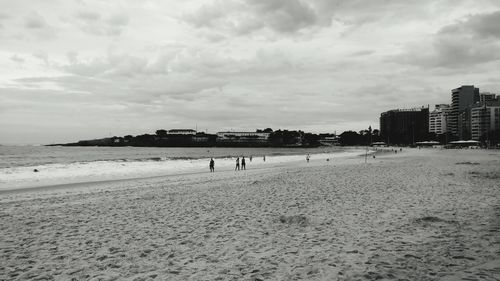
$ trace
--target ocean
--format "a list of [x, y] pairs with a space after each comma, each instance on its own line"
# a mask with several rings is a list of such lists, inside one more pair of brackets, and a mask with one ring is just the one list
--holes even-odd
[[211, 147], [207, 148], [145, 147], [73, 147], [51, 146], [0, 146], [0, 190], [96, 181], [136, 178], [198, 172], [209, 172], [208, 165], [210, 157], [214, 157], [216, 171], [234, 169], [235, 158], [245, 156], [248, 168], [295, 161], [305, 161], [306, 154], [311, 154], [311, 160], [344, 157], [359, 155], [363, 150], [353, 148], [331, 147], [307, 148], [229, 148]]

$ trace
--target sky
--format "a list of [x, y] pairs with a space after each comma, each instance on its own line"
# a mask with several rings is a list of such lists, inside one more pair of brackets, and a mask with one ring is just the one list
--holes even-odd
[[322, 133], [379, 128], [379, 113], [392, 109], [418, 107], [451, 102], [451, 89], [464, 85], [475, 85], [482, 92], [500, 93], [500, 0], [421, 0], [417, 1], [389, 0], [182, 0], [145, 1], [63, 0], [0, 0], [0, 144], [50, 144], [106, 137], [153, 133], [157, 130], [187, 128], [214, 133], [227, 130], [244, 131], [267, 128], [303, 130], [307, 132]]

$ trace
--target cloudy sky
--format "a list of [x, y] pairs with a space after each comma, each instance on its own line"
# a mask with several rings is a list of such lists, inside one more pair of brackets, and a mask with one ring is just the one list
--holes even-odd
[[450, 102], [450, 90], [464, 84], [474, 84], [482, 91], [500, 93], [500, 0], [421, 0], [417, 1], [389, 0], [185, 0], [181, 1], [27, 0], [0, 0], [0, 144], [66, 142], [116, 135], [151, 133], [158, 129], [195, 128], [213, 133], [223, 130], [253, 130], [260, 128], [300, 129], [316, 133], [377, 128], [380, 113], [389, 109], [417, 107]]

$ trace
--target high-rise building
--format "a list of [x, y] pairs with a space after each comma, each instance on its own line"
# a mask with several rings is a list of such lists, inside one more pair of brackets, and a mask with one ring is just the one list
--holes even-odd
[[493, 132], [497, 133], [500, 132], [500, 102], [495, 101], [491, 102], [487, 102], [478, 104], [470, 109], [471, 127], [471, 138], [474, 140], [486, 140], [491, 139], [489, 135]]
[[496, 94], [490, 93], [484, 92], [486, 93], [480, 93], [480, 100], [479, 100], [481, 104], [483, 104], [487, 102], [492, 102], [497, 100]]
[[468, 133], [467, 128], [470, 128], [470, 124], [467, 124], [467, 120], [466, 115], [468, 114], [467, 109], [473, 104], [479, 101], [479, 89], [474, 87], [473, 85], [466, 85], [452, 90], [452, 99], [451, 110], [448, 121], [449, 126], [449, 130], [455, 138], [464, 139]]
[[427, 140], [429, 124], [429, 109], [424, 107], [416, 109], [400, 109], [383, 112], [380, 117], [380, 129], [382, 137], [387, 144], [414, 144], [415, 142]]
[[432, 112], [429, 112], [429, 132], [434, 133], [437, 135], [443, 134], [447, 132], [448, 130], [448, 117], [451, 109], [450, 105], [446, 104], [437, 104], [436, 103], [435, 108]]

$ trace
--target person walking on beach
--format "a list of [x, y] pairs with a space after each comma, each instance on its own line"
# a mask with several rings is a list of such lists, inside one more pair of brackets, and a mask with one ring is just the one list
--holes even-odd
[[265, 163], [266, 159], [265, 154], [263, 157], [263, 160]]
[[309, 153], [308, 155], [307, 153], [306, 159], [307, 163], [309, 163], [310, 157]]
[[238, 170], [240, 170], [240, 162], [239, 157], [237, 157], [236, 162], [235, 171]]
[[252, 162], [252, 156], [251, 154], [249, 158], [250, 162]]
[[209, 166], [210, 168], [210, 172], [214, 172], [214, 163], [215, 165], [213, 158], [211, 158]]
[[246, 165], [245, 158], [243, 155], [241, 162], [241, 168], [242, 170], [246, 170]]

